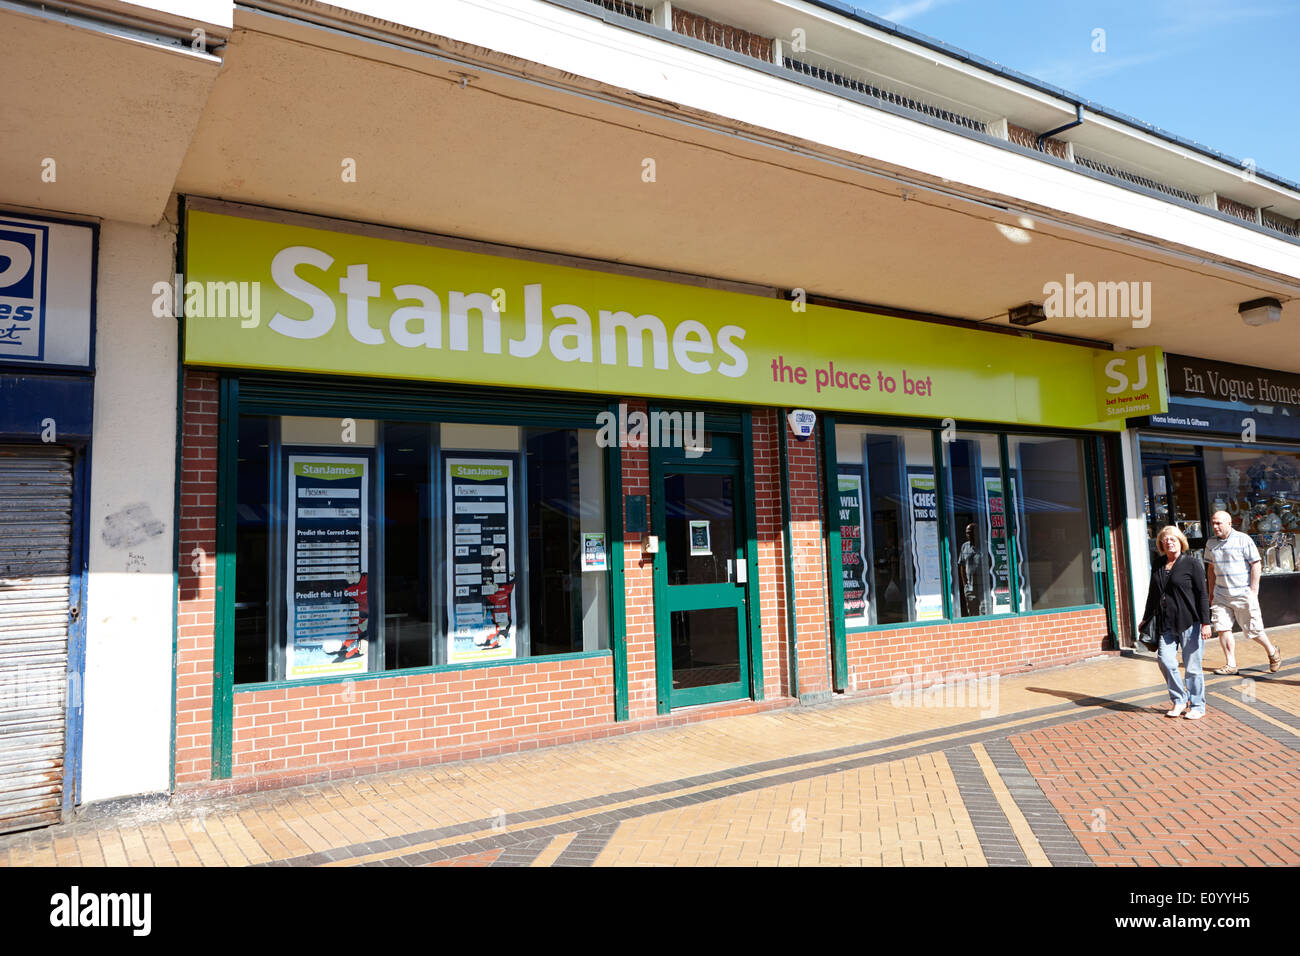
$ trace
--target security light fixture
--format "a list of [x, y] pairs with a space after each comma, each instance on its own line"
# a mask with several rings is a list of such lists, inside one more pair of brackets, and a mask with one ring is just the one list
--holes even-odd
[[1279, 320], [1281, 315], [1281, 301], [1271, 297], [1266, 297], [1240, 303], [1237, 310], [1247, 326], [1262, 326]]
[[1045, 321], [1046, 317], [1043, 305], [1031, 303], [1009, 309], [1009, 321], [1012, 325], [1021, 326], [1028, 326]]

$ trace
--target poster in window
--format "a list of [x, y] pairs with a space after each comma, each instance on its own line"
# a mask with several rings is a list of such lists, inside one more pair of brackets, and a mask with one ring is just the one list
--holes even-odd
[[989, 546], [987, 550], [991, 562], [993, 599], [990, 613], [1005, 613], [1011, 610], [1008, 524], [1005, 498], [1003, 494], [1001, 478], [996, 472], [990, 473], [986, 472], [983, 478], [988, 526], [986, 530]]
[[518, 565], [514, 514], [513, 459], [459, 456], [446, 458], [447, 519], [448, 631], [447, 663], [457, 663], [514, 658], [517, 653], [517, 602], [515, 593]]
[[865, 560], [865, 541], [862, 502], [862, 478], [856, 474], [840, 474], [838, 478], [838, 523], [840, 535], [843, 601], [843, 611], [847, 625], [865, 623], [868, 617], [868, 601]]
[[367, 458], [290, 454], [287, 460], [288, 525], [287, 530], [287, 635], [285, 677], [290, 680], [364, 672], [368, 669], [368, 641], [370, 634], [368, 582], [369, 462]]
[[588, 532], [582, 532], [583, 550], [583, 561], [582, 568], [583, 572], [606, 571], [608, 567], [606, 544], [606, 537], [604, 533]]
[[690, 520], [689, 525], [689, 552], [691, 556], [706, 556], [712, 554], [710, 532], [710, 522], [706, 520]]
[[943, 600], [941, 591], [940, 546], [934, 471], [909, 469], [907, 475], [912, 525], [912, 551], [915, 586], [914, 593], [916, 621], [943, 619]]

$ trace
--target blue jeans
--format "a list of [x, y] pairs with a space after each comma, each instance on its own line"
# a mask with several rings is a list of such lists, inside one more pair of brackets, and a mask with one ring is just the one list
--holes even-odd
[[[1160, 668], [1165, 678], [1173, 704], [1190, 703], [1191, 709], [1204, 710], [1206, 705], [1205, 688], [1202, 666], [1204, 643], [1201, 635], [1202, 629], [1200, 624], [1194, 624], [1180, 635], [1171, 630], [1162, 634], [1158, 644], [1158, 657]], [[1186, 672], [1186, 686], [1179, 672], [1177, 657], [1180, 647]]]

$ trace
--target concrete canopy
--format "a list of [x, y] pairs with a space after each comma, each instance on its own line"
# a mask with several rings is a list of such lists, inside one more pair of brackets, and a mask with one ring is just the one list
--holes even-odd
[[8, 8], [0, 12], [0, 85], [6, 101], [0, 115], [0, 134], [7, 146], [0, 150], [0, 203], [151, 225], [160, 219], [173, 190], [175, 178], [220, 65], [219, 58], [183, 43], [110, 24], [81, 22], [68, 17]]
[[[1288, 299], [1300, 292], [1296, 279], [1213, 259], [1195, 250], [1117, 235], [1103, 225], [1016, 206], [1008, 197], [964, 195], [940, 182], [914, 188], [854, 156], [815, 157], [807, 144], [784, 142], [757, 129], [718, 129], [719, 123], [662, 102], [638, 106], [634, 98], [480, 49], [445, 48], [457, 58], [439, 58], [308, 27], [275, 25], [255, 16], [244, 30], [238, 17], [222, 71], [176, 185], [185, 192], [723, 279], [1002, 325], [1011, 306], [1044, 300], [1044, 283], [1076, 280], [1150, 282], [1150, 325], [1136, 329], [1127, 318], [1054, 318], [1034, 330], [1131, 346], [1155, 345], [1247, 363], [1300, 370], [1299, 303], [1286, 305], [1281, 323], [1247, 329], [1237, 315], [1237, 303], [1265, 295]], [[343, 181], [343, 161], [356, 160], [356, 182]], [[645, 182], [646, 160], [654, 162], [654, 182]], [[485, 66], [477, 70], [463, 64], [467, 53]], [[570, 81], [567, 89], [531, 77]]]

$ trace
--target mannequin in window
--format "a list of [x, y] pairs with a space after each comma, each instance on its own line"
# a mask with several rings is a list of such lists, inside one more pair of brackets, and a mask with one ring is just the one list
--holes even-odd
[[963, 617], [981, 616], [989, 613], [985, 601], [985, 581], [984, 556], [978, 542], [976, 525], [973, 521], [965, 527], [965, 540], [961, 546], [958, 558], [958, 576]]

